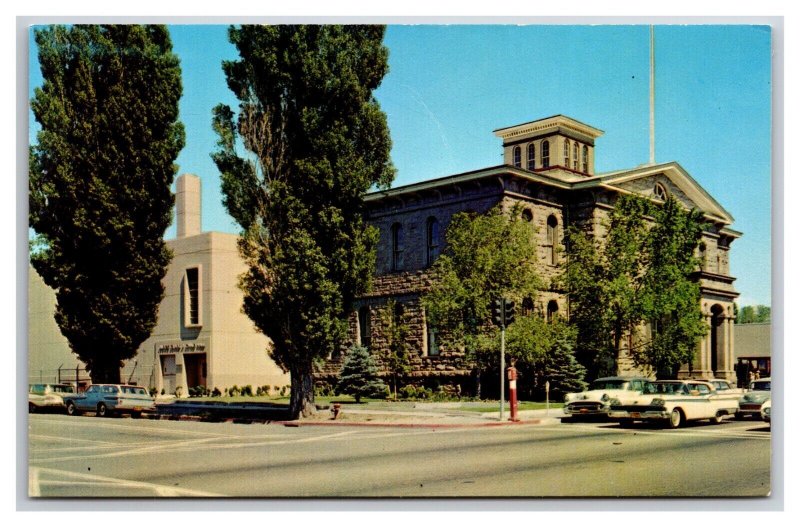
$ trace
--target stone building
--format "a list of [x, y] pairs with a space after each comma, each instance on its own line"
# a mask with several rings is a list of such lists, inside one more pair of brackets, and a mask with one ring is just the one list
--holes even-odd
[[[412, 375], [419, 381], [427, 378], [450, 384], [460, 384], [469, 376], [470, 368], [459, 351], [443, 349], [437, 343], [435, 328], [428, 326], [419, 298], [429, 284], [429, 268], [443, 249], [443, 236], [454, 213], [465, 211], [482, 213], [499, 204], [504, 207], [521, 205], [523, 218], [536, 224], [541, 274], [547, 283], [558, 273], [564, 258], [564, 227], [575, 224], [601, 235], [603, 221], [619, 194], [634, 193], [658, 202], [670, 194], [687, 207], [702, 210], [709, 225], [698, 251], [703, 264], [697, 276], [702, 289], [702, 310], [710, 330], [699, 346], [694, 363], [682, 369], [681, 375], [734, 378], [733, 302], [737, 296], [729, 270], [729, 246], [742, 234], [730, 228], [734, 218], [676, 162], [647, 165], [600, 175], [595, 172], [595, 142], [604, 132], [566, 116], [559, 115], [496, 130], [502, 142], [504, 164], [367, 194], [368, 222], [381, 230], [372, 291], [359, 300], [350, 320], [351, 340], [379, 350], [382, 345], [377, 313], [393, 298], [408, 317], [413, 348]], [[534, 308], [545, 316], [568, 315], [568, 302], [564, 294], [551, 288], [536, 299]], [[332, 381], [343, 360], [339, 354], [326, 363], [317, 378]], [[622, 359], [621, 373], [631, 369], [631, 363]]]

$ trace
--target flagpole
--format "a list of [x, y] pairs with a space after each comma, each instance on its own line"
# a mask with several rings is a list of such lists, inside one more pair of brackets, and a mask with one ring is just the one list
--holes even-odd
[[655, 44], [654, 39], [654, 26], [650, 24], [650, 107], [650, 164], [655, 165], [655, 55], [654, 48]]

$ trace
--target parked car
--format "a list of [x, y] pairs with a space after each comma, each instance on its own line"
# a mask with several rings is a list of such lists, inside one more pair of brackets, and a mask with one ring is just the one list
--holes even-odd
[[736, 399], [719, 395], [710, 383], [692, 380], [667, 380], [647, 383], [642, 395], [629, 404], [618, 401], [612, 401], [610, 417], [620, 421], [622, 425], [638, 421], [653, 421], [665, 424], [672, 428], [678, 428], [687, 421], [707, 419], [716, 424], [720, 423], [725, 415], [734, 415], [738, 408]]
[[707, 382], [712, 385], [719, 395], [730, 395], [739, 397], [746, 391], [741, 388], [737, 388], [734, 384], [727, 380], [723, 379], [698, 379], [696, 380]]
[[771, 423], [771, 399], [769, 399], [761, 405], [761, 417], [764, 422]]
[[28, 395], [29, 412], [31, 413], [45, 409], [58, 410], [63, 411], [66, 407], [64, 397], [69, 394], [74, 394], [75, 390], [73, 386], [68, 384], [51, 384], [44, 383], [40, 384], [30, 384]]
[[598, 378], [591, 383], [587, 391], [576, 393], [565, 394], [563, 411], [568, 417], [585, 416], [597, 416], [608, 417], [611, 399], [615, 399], [621, 402], [626, 402], [641, 394], [649, 379], [638, 377], [616, 377]]
[[155, 401], [142, 386], [107, 384], [95, 384], [88, 387], [85, 392], [65, 398], [66, 411], [70, 415], [75, 415], [84, 412], [95, 412], [97, 416], [102, 417], [117, 414], [127, 413], [134, 417], [139, 417], [144, 412], [155, 412]]
[[742, 396], [739, 400], [739, 407], [735, 417], [741, 419], [745, 417], [751, 417], [760, 418], [762, 405], [767, 401], [771, 399], [771, 378], [766, 378], [752, 380], [749, 385], [749, 391]]

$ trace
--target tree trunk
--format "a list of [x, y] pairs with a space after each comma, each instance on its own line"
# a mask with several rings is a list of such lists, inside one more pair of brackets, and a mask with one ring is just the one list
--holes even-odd
[[290, 370], [291, 382], [291, 389], [289, 409], [289, 420], [296, 420], [301, 417], [307, 417], [316, 413], [316, 408], [314, 402], [314, 394], [313, 375], [309, 369], [300, 371], [294, 370]]
[[475, 375], [475, 396], [477, 400], [481, 400], [481, 370], [478, 366], [474, 369]]
[[108, 363], [93, 362], [91, 365], [87, 365], [92, 383], [95, 384], [121, 384], [121, 377], [119, 364], [117, 363], [108, 364]]

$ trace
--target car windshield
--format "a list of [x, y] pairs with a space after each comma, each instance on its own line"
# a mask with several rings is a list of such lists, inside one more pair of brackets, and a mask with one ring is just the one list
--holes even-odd
[[56, 385], [52, 386], [52, 392], [63, 393], [73, 393], [74, 391], [72, 386]]
[[771, 381], [763, 380], [765, 381], [753, 381], [751, 384], [751, 390], [766, 391], [771, 391]]
[[604, 379], [599, 379], [592, 382], [590, 388], [592, 390], [610, 390], [614, 389], [618, 390], [625, 389], [626, 385], [628, 381], [622, 380]]
[[689, 392], [683, 383], [647, 383], [647, 384], [643, 393], [648, 394], [685, 394]]

